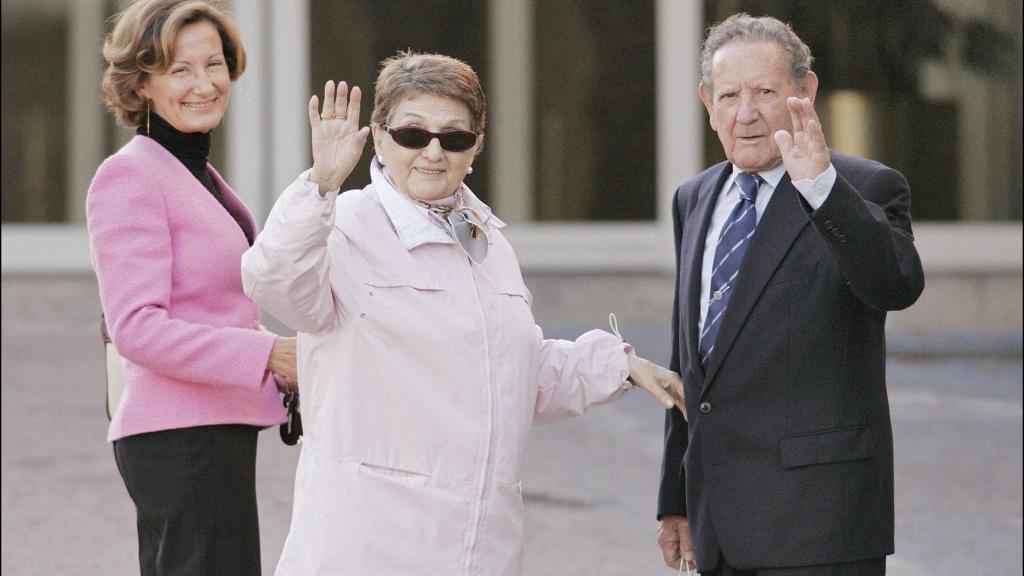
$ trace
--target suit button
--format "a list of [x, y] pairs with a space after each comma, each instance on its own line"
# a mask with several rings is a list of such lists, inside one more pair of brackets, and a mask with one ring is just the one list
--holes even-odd
[[704, 414], [709, 414], [712, 410], [712, 403], [709, 401], [704, 401], [699, 404], [699, 411]]
[[842, 234], [837, 237], [837, 238], [840, 243], [846, 243], [848, 239], [848, 237], [844, 234]]
[[826, 230], [830, 230], [833, 228], [833, 224], [831, 220], [826, 220], [824, 223], [824, 227]]

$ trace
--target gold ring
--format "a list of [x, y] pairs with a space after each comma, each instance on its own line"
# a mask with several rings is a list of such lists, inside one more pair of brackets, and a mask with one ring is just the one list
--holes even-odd
[[322, 120], [331, 120], [336, 118], [336, 114], [321, 113], [320, 117], [321, 117]]

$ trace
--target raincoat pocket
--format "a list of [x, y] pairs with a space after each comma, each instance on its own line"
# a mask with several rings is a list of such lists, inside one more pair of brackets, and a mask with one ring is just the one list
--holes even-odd
[[402, 268], [385, 268], [381, 267], [364, 270], [363, 283], [368, 286], [384, 288], [391, 288], [406, 287], [421, 290], [442, 290], [440, 284], [428, 273], [424, 271], [409, 270]]
[[383, 476], [400, 480], [425, 480], [431, 478], [431, 474], [423, 472], [392, 467], [366, 462], [360, 462], [360, 471], [374, 475]]
[[429, 329], [421, 319], [434, 315], [448, 305], [447, 292], [435, 278], [427, 272], [398, 268], [371, 268], [364, 272], [362, 281], [364, 292], [361, 302], [357, 320], [374, 338], [392, 347], [400, 347], [407, 343], [423, 342], [427, 334], [417, 334], [424, 329]]

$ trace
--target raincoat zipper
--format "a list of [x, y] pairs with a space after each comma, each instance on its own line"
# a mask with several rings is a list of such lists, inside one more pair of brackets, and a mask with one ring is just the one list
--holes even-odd
[[488, 494], [489, 478], [491, 474], [493, 449], [495, 433], [495, 394], [491, 374], [490, 349], [488, 334], [488, 326], [479, 288], [473, 268], [474, 264], [467, 256], [464, 261], [468, 264], [470, 278], [476, 295], [476, 304], [477, 314], [482, 331], [484, 371], [486, 385], [487, 419], [486, 425], [487, 433], [487, 439], [484, 452], [484, 466], [480, 478], [480, 483], [477, 491], [478, 495], [474, 512], [466, 562], [466, 574], [472, 576], [480, 538], [480, 533], [485, 521], [485, 504]]

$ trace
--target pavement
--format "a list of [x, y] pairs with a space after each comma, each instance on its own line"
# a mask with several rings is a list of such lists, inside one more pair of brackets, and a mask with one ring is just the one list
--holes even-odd
[[[48, 286], [42, 299], [35, 284], [4, 281], [2, 348], [2, 558], [0, 572], [4, 575], [138, 574], [134, 510], [115, 467], [106, 432], [102, 354], [96, 319], [95, 288], [87, 285]], [[890, 576], [1021, 575], [1022, 571], [1022, 363], [1019, 353], [981, 356], [890, 358], [888, 373], [895, 442], [896, 476], [896, 553], [888, 562]], [[524, 576], [580, 574], [625, 575], [669, 575], [656, 545], [654, 516], [661, 449], [662, 410], [644, 394], [633, 391], [614, 405], [596, 407], [582, 419], [534, 429], [523, 477], [526, 511]], [[271, 574], [287, 533], [298, 448], [284, 446], [273, 431], [261, 434], [257, 476], [264, 573]], [[656, 327], [623, 327], [623, 335], [654, 361], [666, 362], [669, 351], [663, 329]], [[567, 324], [546, 326], [548, 337], [573, 337], [580, 329]]]

